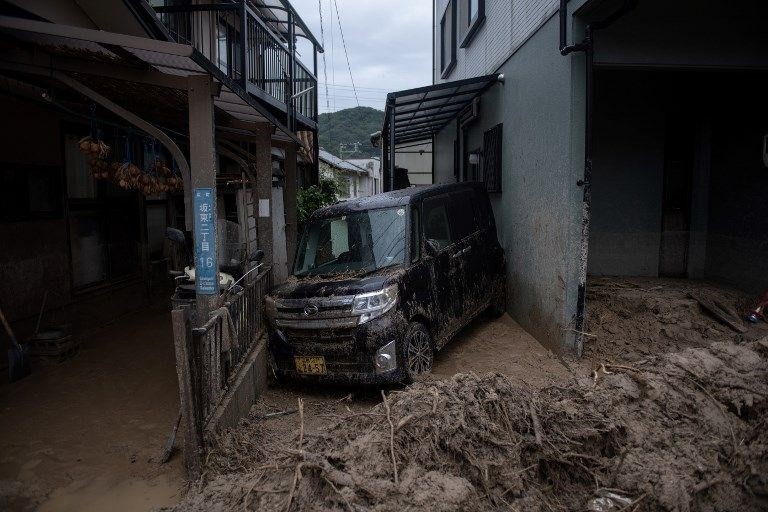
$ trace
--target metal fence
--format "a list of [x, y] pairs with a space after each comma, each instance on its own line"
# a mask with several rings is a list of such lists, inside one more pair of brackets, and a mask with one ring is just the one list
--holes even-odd
[[272, 268], [269, 267], [244, 286], [243, 290], [229, 300], [219, 309], [213, 312], [210, 319], [201, 327], [191, 329], [193, 359], [198, 380], [196, 394], [200, 417], [203, 425], [207, 424], [216, 408], [224, 397], [244, 359], [266, 328], [263, 305], [264, 297], [272, 283]]
[[[286, 42], [280, 39], [251, 8], [239, 2], [223, 2], [221, 3], [158, 6], [154, 7], [158, 17], [175, 41], [193, 46], [218, 67], [224, 74], [237, 81], [249, 92], [255, 92], [254, 87], [286, 106], [292, 103], [298, 113], [313, 120], [317, 110], [315, 95], [318, 79], [297, 59], [292, 72], [291, 67], [291, 56]], [[291, 96], [311, 88], [313, 92], [296, 98]]]

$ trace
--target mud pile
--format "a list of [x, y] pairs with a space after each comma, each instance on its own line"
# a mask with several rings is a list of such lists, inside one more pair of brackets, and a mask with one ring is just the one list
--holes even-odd
[[750, 332], [746, 336], [739, 334], [704, 311], [689, 293], [714, 300], [724, 305], [738, 316], [747, 309], [753, 298], [737, 291], [708, 283], [678, 279], [634, 278], [594, 278], [589, 281], [587, 289], [587, 315], [584, 357], [588, 360], [635, 361], [664, 352], [678, 351], [690, 347], [703, 346], [716, 341], [741, 341], [745, 339], [755, 339], [768, 333], [768, 325], [749, 326]]
[[449, 380], [419, 383], [401, 392], [391, 392], [386, 401], [363, 413], [349, 414], [329, 429], [305, 436], [297, 417], [297, 436], [287, 445], [250, 451], [242, 436], [257, 436], [259, 427], [252, 422], [221, 436], [208, 461], [217, 461], [187, 495], [177, 510], [220, 510], [401, 511], [405, 510], [470, 511], [506, 509], [533, 511], [564, 510], [676, 510], [739, 511], [766, 510], [768, 494], [768, 341], [740, 344], [718, 343], [651, 358], [635, 366], [605, 366], [593, 378], [536, 391], [515, 385], [502, 375], [459, 374]]

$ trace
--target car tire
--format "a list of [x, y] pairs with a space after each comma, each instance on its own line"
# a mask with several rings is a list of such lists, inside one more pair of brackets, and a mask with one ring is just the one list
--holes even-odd
[[403, 343], [403, 368], [406, 383], [411, 383], [418, 380], [431, 373], [434, 360], [434, 347], [430, 333], [422, 323], [417, 322], [413, 322], [409, 324]]
[[496, 285], [496, 289], [491, 300], [491, 302], [487, 310], [488, 314], [491, 318], [500, 318], [506, 311], [506, 291], [502, 280]]

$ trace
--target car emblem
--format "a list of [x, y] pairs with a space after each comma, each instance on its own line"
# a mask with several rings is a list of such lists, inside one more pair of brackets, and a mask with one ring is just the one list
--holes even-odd
[[319, 310], [318, 306], [314, 304], [307, 304], [304, 308], [303, 312], [305, 316], [311, 316], [317, 314]]

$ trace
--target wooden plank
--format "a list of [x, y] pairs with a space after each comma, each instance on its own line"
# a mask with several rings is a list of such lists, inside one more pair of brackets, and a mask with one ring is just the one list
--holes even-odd
[[688, 297], [695, 300], [707, 311], [717, 319], [737, 332], [743, 334], [748, 330], [739, 319], [735, 317], [730, 313], [715, 300], [692, 293], [688, 293]]
[[189, 329], [188, 309], [174, 309], [171, 314], [173, 327], [176, 364], [180, 396], [180, 406], [184, 430], [184, 434], [182, 442], [182, 450], [185, 466], [190, 479], [196, 479], [201, 473], [202, 444], [201, 440], [202, 425], [198, 422], [199, 415], [196, 407], [197, 401], [194, 393], [193, 374], [191, 366], [191, 352], [190, 348], [191, 336]]

